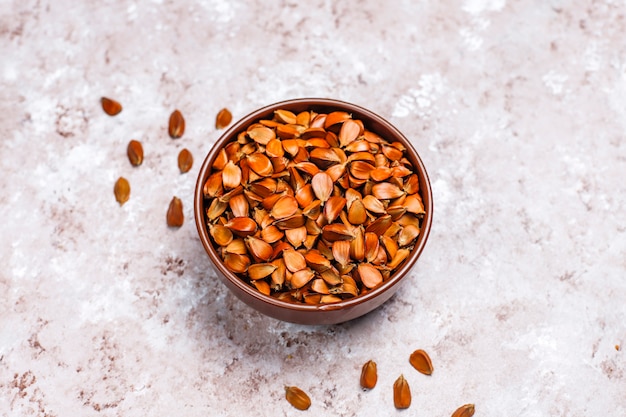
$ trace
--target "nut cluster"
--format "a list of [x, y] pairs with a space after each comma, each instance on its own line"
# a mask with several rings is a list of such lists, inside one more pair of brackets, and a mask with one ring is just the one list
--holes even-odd
[[331, 303], [363, 294], [383, 283], [409, 257], [418, 236], [425, 211], [419, 191], [419, 179], [402, 143], [389, 141], [366, 128], [362, 122], [343, 110], [325, 114], [308, 111], [295, 114], [287, 110], [276, 110], [271, 119], [260, 120], [239, 133], [235, 139], [219, 150], [203, 188], [206, 208], [206, 224], [216, 249], [226, 267], [263, 293], [283, 300], [310, 304]]

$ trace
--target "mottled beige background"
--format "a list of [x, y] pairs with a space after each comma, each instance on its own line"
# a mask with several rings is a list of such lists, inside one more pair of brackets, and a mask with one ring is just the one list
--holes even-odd
[[[284, 401], [284, 384], [305, 388], [314, 402], [308, 416], [449, 416], [461, 403], [476, 403], [476, 416], [626, 416], [626, 185], [626, 4], [623, 0], [307, 1], [79, 1], [0, 0], [0, 416], [292, 416], [300, 413]], [[364, 106], [386, 117], [410, 138], [429, 169], [436, 203], [432, 237], [406, 285], [384, 307], [361, 319], [338, 326], [308, 327], [280, 322], [257, 314], [232, 296], [218, 280], [199, 242], [193, 221], [192, 193], [201, 160], [221, 133], [213, 128], [217, 110], [228, 106], [236, 119], [259, 107], [284, 99], [309, 96], [337, 98]], [[398, 413], [393, 406], [391, 385], [403, 372], [414, 393], [411, 410]], [[183, 199], [187, 221], [179, 231], [166, 228], [165, 213], [173, 194]], [[408, 364], [408, 355], [419, 347], [430, 352], [436, 369], [431, 378], [417, 373]], [[379, 386], [366, 393], [357, 386], [361, 365], [370, 358], [378, 362]], [[187, 133], [177, 142], [166, 136], [167, 118], [178, 107], [187, 119]], [[112, 194], [114, 182], [121, 174], [131, 181], [132, 199], [120, 209]], [[131, 168], [124, 151], [131, 138], [144, 142], [145, 164]], [[183, 146], [197, 157], [191, 173], [180, 175], [175, 158]], [[125, 110], [113, 119], [98, 107], [102, 95], [121, 100]]]

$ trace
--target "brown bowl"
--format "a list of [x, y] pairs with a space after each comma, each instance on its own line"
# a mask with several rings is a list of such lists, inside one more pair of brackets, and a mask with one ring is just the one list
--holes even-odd
[[[197, 229], [202, 243], [211, 260], [217, 269], [220, 279], [238, 298], [251, 307], [266, 315], [285, 321], [309, 325], [341, 323], [357, 318], [377, 308], [390, 298], [399, 288], [399, 284], [408, 274], [422, 252], [428, 238], [432, 222], [433, 210], [432, 191], [426, 170], [418, 154], [408, 139], [386, 120], [368, 110], [353, 104], [332, 99], [312, 98], [286, 100], [254, 111], [231, 126], [217, 141], [207, 156], [200, 170], [194, 194], [194, 210]], [[211, 172], [211, 168], [219, 150], [255, 121], [272, 117], [274, 110], [285, 109], [297, 113], [308, 110], [323, 113], [341, 110], [352, 114], [354, 118], [362, 120], [368, 130], [370, 130], [391, 142], [396, 141], [401, 142], [406, 148], [406, 156], [412, 164], [419, 177], [419, 187], [425, 210], [420, 233], [414, 246], [414, 250], [400, 267], [382, 284], [366, 293], [353, 298], [334, 303], [313, 305], [293, 303], [264, 295], [227, 269], [213, 246], [205, 219], [206, 208], [203, 193], [203, 186]]]

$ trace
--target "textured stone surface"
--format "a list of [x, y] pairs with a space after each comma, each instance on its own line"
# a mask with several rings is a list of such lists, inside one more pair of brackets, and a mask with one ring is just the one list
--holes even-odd
[[[466, 402], [476, 403], [476, 416], [594, 416], [626, 414], [626, 359], [616, 345], [626, 345], [626, 230], [624, 173], [626, 164], [626, 6], [623, 1], [522, 1], [500, 0], [430, 1], [179, 1], [92, 2], [5, 0], [0, 8], [0, 310], [0, 416], [296, 415], [284, 398], [283, 385], [298, 385], [311, 395], [314, 415], [377, 416], [394, 414], [391, 385], [403, 372], [414, 392], [412, 414], [444, 417]], [[384, 306], [363, 318], [338, 326], [308, 327], [284, 323], [259, 315], [230, 295], [216, 277], [201, 246], [193, 222], [192, 193], [200, 163], [221, 132], [214, 129], [215, 114], [227, 106], [236, 119], [261, 106], [284, 99], [307, 96], [330, 97], [360, 104], [386, 117], [412, 140], [431, 174], [436, 212], [430, 240], [406, 285]], [[167, 229], [164, 216], [173, 194], [183, 199], [186, 222], [180, 230]], [[371, 358], [378, 362], [379, 382], [375, 390], [364, 392], [357, 386], [361, 365]], [[407, 358], [417, 347], [430, 352], [436, 372], [430, 377], [416, 373]], [[167, 136], [167, 117], [177, 107], [187, 118], [187, 132], [176, 142]], [[131, 138], [144, 142], [144, 165], [133, 169], [126, 157], [126, 145]], [[130, 179], [131, 200], [120, 208], [111, 191], [118, 176]], [[188, 147], [197, 159], [190, 173], [180, 175], [175, 159], [181, 147]], [[123, 113], [111, 119], [99, 107], [100, 96], [114, 97], [124, 105]]]

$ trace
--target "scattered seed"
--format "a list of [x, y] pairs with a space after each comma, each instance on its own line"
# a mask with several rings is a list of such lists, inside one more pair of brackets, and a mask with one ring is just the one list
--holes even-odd
[[370, 389], [374, 388], [377, 382], [377, 366], [375, 362], [370, 360], [363, 365], [360, 380], [360, 385], [366, 389]]
[[142, 145], [139, 141], [135, 140], [131, 140], [127, 147], [127, 155], [131, 164], [134, 166], [138, 166], [142, 164], [144, 154]]
[[182, 137], [184, 133], [185, 129], [185, 120], [182, 114], [179, 110], [175, 110], [170, 116], [169, 120], [168, 131], [171, 138], [176, 139]]
[[423, 374], [427, 375], [431, 375], [433, 371], [433, 368], [431, 360], [428, 354], [424, 350], [418, 349], [411, 354], [409, 360], [410, 364], [418, 371]]
[[184, 221], [183, 208], [182, 202], [178, 197], [173, 197], [169, 205], [166, 218], [168, 226], [177, 228], [182, 226]]
[[128, 181], [124, 177], [120, 177], [116, 182], [114, 188], [114, 193], [116, 200], [121, 206], [129, 200], [130, 194], [130, 186]]
[[112, 99], [104, 97], [102, 97], [101, 100], [101, 104], [104, 111], [104, 112], [110, 116], [114, 116], [118, 114], [122, 111], [122, 107], [120, 103]]
[[179, 152], [178, 159], [178, 166], [181, 172], [181, 173], [185, 173], [189, 171], [191, 168], [193, 164], [193, 157], [191, 153], [188, 149], [184, 148]]
[[401, 376], [394, 382], [393, 388], [393, 392], [394, 404], [397, 409], [406, 409], [410, 407], [411, 401], [411, 393], [409, 385], [403, 375], [399, 375]]
[[230, 111], [226, 108], [222, 108], [218, 113], [216, 117], [216, 119], [215, 126], [217, 130], [222, 129], [226, 127], [231, 123], [232, 119], [232, 115]]
[[291, 405], [297, 409], [302, 410], [307, 410], [311, 405], [311, 401], [308, 395], [304, 391], [299, 388], [295, 386], [285, 386], [285, 396], [287, 400]]
[[475, 408], [474, 404], [465, 404], [457, 409], [452, 415], [451, 417], [470, 417], [474, 416]]

